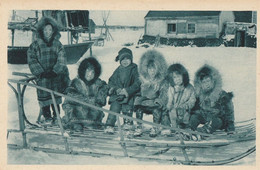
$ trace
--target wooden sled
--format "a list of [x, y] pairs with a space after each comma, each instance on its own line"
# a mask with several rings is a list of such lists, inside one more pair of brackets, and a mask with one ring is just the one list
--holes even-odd
[[[52, 153], [82, 155], [100, 157], [126, 157], [146, 161], [157, 161], [162, 164], [206, 165], [221, 165], [231, 163], [239, 160], [256, 151], [255, 145], [256, 131], [255, 126], [256, 120], [252, 119], [241, 122], [235, 122], [236, 130], [231, 136], [222, 131], [218, 131], [213, 134], [209, 134], [169, 127], [138, 119], [113, 112], [78, 100], [57, 92], [35, 85], [34, 78], [31, 74], [19, 73], [12, 74], [27, 77], [17, 80], [9, 79], [8, 84], [12, 89], [16, 95], [18, 105], [19, 125], [19, 129], [7, 129], [7, 140], [12, 132], [13, 135], [22, 134], [21, 140], [12, 143], [8, 142], [8, 149], [30, 149], [38, 151], [42, 151]], [[60, 96], [66, 99], [79, 103], [88, 107], [108, 113], [117, 116], [117, 125], [115, 134], [107, 134], [103, 132], [104, 125], [94, 129], [91, 122], [81, 122], [86, 124], [82, 132], [75, 132], [68, 129], [64, 129], [59, 114], [57, 114], [58, 125], [49, 126], [42, 126], [38, 124], [31, 123], [27, 118], [24, 109], [23, 100], [25, 91], [27, 86], [32, 87], [46, 91], [51, 94], [54, 105], [56, 107], [55, 95]], [[145, 126], [144, 135], [138, 137], [129, 136], [129, 130], [123, 130], [120, 121], [123, 117], [132, 121], [141, 123]], [[173, 136], [167, 137], [160, 135], [154, 138], [149, 137], [148, 133], [150, 127], [169, 129], [176, 132]], [[189, 135], [199, 135], [205, 138], [199, 141], [187, 140], [183, 137]], [[241, 143], [246, 143], [247, 148], [241, 148]], [[17, 84], [16, 88], [11, 84]], [[58, 113], [58, 109], [55, 107], [56, 113]]]

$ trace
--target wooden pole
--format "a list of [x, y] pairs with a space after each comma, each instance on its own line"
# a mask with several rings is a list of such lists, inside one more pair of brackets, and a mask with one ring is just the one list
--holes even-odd
[[11, 30], [12, 34], [12, 48], [14, 45], [14, 38], [15, 30], [13, 29]]
[[[89, 29], [88, 28], [89, 36], [89, 41], [91, 41], [91, 28], [92, 30], [91, 26], [91, 24], [90, 20], [91, 22], [90, 17], [88, 17]], [[90, 49], [90, 55], [92, 58], [92, 46], [91, 44], [89, 51]]]
[[25, 148], [27, 147], [26, 134], [24, 131], [25, 127], [25, 124], [23, 114], [22, 98], [21, 93], [21, 84], [17, 84], [17, 88], [18, 98], [17, 100], [18, 104], [19, 123], [20, 131], [22, 131], [23, 141], [23, 147]]
[[64, 131], [65, 132], [63, 128], [60, 116], [59, 109], [58, 111], [56, 100], [53, 92], [51, 92], [51, 96], [53, 101], [54, 108], [55, 110], [58, 123], [59, 127], [60, 125], [60, 130], [64, 140], [65, 146], [66, 151], [69, 151], [69, 147], [67, 139], [64, 135]]
[[123, 152], [125, 157], [128, 157], [128, 152], [127, 154], [126, 146], [124, 142], [124, 138], [120, 123], [119, 116], [115, 116], [117, 117], [117, 122], [119, 130], [120, 139], [121, 143], [121, 148], [122, 146]]
[[13, 12], [12, 17], [12, 21], [14, 21], [16, 16], [16, 11], [15, 10], [11, 11]]

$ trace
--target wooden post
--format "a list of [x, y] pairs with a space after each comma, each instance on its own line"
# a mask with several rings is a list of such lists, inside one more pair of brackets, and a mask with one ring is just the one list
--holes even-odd
[[[91, 25], [90, 18], [88, 16], [89, 29], [88, 27], [89, 32], [88, 30], [89, 34], [89, 41], [91, 41]], [[90, 55], [92, 58], [92, 44], [90, 47]]]
[[36, 22], [38, 22], [38, 10], [35, 11]]
[[54, 94], [55, 93], [51, 92], [51, 96], [53, 101], [54, 108], [56, 113], [57, 120], [60, 128], [61, 133], [64, 139], [65, 145], [66, 152], [67, 151], [69, 151], [69, 147], [67, 139], [64, 135], [64, 131], [61, 120], [59, 111], [57, 107], [57, 105]]
[[14, 38], [15, 30], [13, 29], [11, 30], [12, 34], [12, 48], [14, 45]]
[[21, 93], [21, 84], [17, 83], [17, 87], [18, 99], [17, 98], [18, 105], [18, 109], [19, 123], [20, 131], [22, 132], [23, 142], [23, 148], [26, 148], [27, 147], [26, 134], [24, 131], [25, 127], [25, 124], [23, 114], [22, 98]]
[[[117, 117], [117, 122], [119, 131], [120, 139], [121, 142], [124, 142], [124, 138], [120, 123], [119, 116], [115, 116]], [[129, 157], [128, 156], [126, 148], [125, 143], [121, 143], [121, 146], [123, 150], [124, 154], [125, 157]]]
[[[184, 146], [180, 148], [184, 156], [186, 162], [190, 162], [189, 157], [188, 159], [188, 155], [185, 149], [187, 148]], [[182, 137], [181, 133], [179, 133], [179, 136], [181, 145], [185, 145], [185, 144]], [[185, 134], [184, 133], [184, 135], [185, 135]]]

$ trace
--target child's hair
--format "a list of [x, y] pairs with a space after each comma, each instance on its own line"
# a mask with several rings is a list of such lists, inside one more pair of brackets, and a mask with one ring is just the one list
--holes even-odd
[[183, 80], [183, 84], [185, 88], [189, 83], [189, 76], [188, 72], [184, 66], [178, 63], [176, 64], [172, 64], [168, 69], [168, 71], [167, 78], [171, 85], [172, 86], [176, 85], [175, 84], [171, 75], [174, 71], [175, 72], [179, 74], [182, 75]]
[[155, 60], [149, 60], [147, 64], [147, 68], [153, 68], [157, 69], [157, 67], [154, 61]]
[[211, 76], [212, 72], [213, 71], [208, 68], [208, 67], [204, 67], [199, 73], [198, 76], [199, 74], [199, 80], [202, 81], [204, 79], [208, 77], [212, 78], [212, 74]]
[[94, 81], [100, 76], [101, 72], [101, 66], [98, 61], [94, 58], [92, 57], [91, 57], [84, 59], [80, 64], [78, 70], [78, 75], [80, 79], [85, 80], [85, 76], [87, 68], [88, 69], [93, 69], [95, 73], [95, 75], [93, 81]]

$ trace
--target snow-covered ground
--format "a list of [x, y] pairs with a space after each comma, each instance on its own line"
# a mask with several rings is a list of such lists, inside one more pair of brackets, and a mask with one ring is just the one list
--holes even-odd
[[[233, 99], [235, 110], [235, 120], [238, 121], [245, 120], [256, 117], [256, 49], [252, 48], [212, 47], [206, 47], [202, 48], [194, 47], [184, 47], [160, 46], [155, 48], [151, 46], [147, 48], [142, 47], [136, 48], [136, 44], [141, 34], [143, 34], [143, 30], [138, 30], [134, 31], [129, 29], [123, 30], [109, 30], [114, 40], [106, 41], [104, 47], [93, 46], [92, 51], [94, 56], [100, 61], [103, 71], [100, 78], [107, 81], [108, 79], [119, 64], [114, 60], [119, 50], [123, 47], [122, 45], [126, 43], [134, 43], [134, 45], [129, 47], [133, 52], [134, 58], [134, 62], [138, 64], [142, 54], [149, 49], [155, 49], [161, 52], [166, 59], [169, 65], [173, 63], [178, 62], [182, 64], [187, 68], [190, 75], [191, 82], [193, 82], [195, 72], [196, 72], [199, 67], [206, 63], [216, 67], [222, 75], [223, 81], [223, 89], [227, 91], [231, 91], [235, 94]], [[81, 164], [120, 165], [125, 164], [129, 165], [150, 164], [157, 164], [157, 162], [144, 162], [133, 159], [125, 158], [118, 159], [110, 157], [106, 157], [98, 158], [82, 156], [60, 155], [37, 152], [26, 150], [8, 150], [8, 164]], [[25, 94], [24, 102], [26, 114], [29, 120], [36, 121], [39, 112], [39, 108], [37, 102], [36, 93], [35, 89], [28, 87]], [[9, 87], [8, 90], [8, 119], [7, 128], [18, 129], [19, 125], [18, 120], [17, 108], [15, 95]], [[8, 64], [8, 78], [18, 78], [12, 75], [13, 71], [30, 73], [27, 65], [14, 65]], [[235, 164], [244, 165], [255, 165], [255, 153]], [[71, 80], [76, 77], [78, 64], [68, 65]], [[28, 40], [30, 35], [26, 32], [21, 34]], [[17, 44], [22, 43], [25, 39], [16, 39]], [[151, 116], [145, 116], [144, 119], [151, 120]], [[89, 57], [89, 50], [83, 57]], [[62, 41], [66, 41], [66, 38], [62, 37]], [[21, 140], [16, 138], [12, 140]], [[102, 120], [105, 121], [106, 117]], [[107, 105], [105, 108], [109, 108]]]

